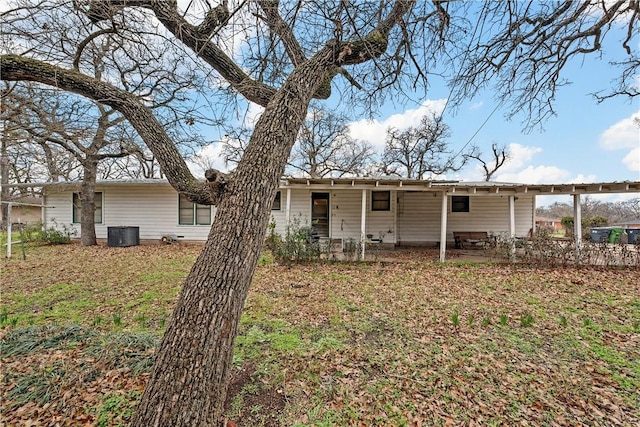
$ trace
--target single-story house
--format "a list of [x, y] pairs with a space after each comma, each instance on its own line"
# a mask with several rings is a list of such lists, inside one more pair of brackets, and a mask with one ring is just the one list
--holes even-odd
[[[330, 179], [283, 178], [273, 203], [272, 218], [277, 233], [284, 234], [288, 225], [297, 220], [303, 225], [312, 225], [318, 238], [341, 242], [347, 239], [391, 246], [440, 245], [442, 260], [447, 243], [454, 244], [456, 233], [473, 232], [520, 237], [525, 237], [535, 230], [536, 195], [574, 194], [575, 217], [580, 218], [580, 194], [640, 192], [640, 181], [587, 184], [531, 185], [509, 183], [413, 180], [394, 178], [350, 178]], [[166, 235], [187, 241], [205, 241], [215, 214], [215, 207], [193, 204], [174, 190], [166, 180], [117, 180], [99, 181], [96, 185], [96, 206], [95, 217], [97, 238], [107, 239], [108, 227], [139, 227], [139, 239], [157, 241]], [[79, 230], [80, 212], [79, 183], [44, 184], [45, 223], [50, 224], [62, 224]]]
[[[14, 196], [7, 200], [2, 201], [3, 204], [10, 204], [11, 208], [10, 217], [12, 224], [19, 224], [26, 225], [35, 224], [42, 221], [42, 210], [43, 200], [41, 196], [24, 195]], [[4, 221], [3, 213], [0, 209], [0, 220]]]
[[545, 229], [551, 231], [558, 231], [562, 229], [562, 224], [561, 219], [555, 218], [539, 217], [535, 218], [536, 229]]
[[634, 229], [640, 228], [640, 218], [629, 218], [618, 222], [614, 224], [612, 224], [612, 226], [617, 227], [621, 227], [627, 229], [629, 228]]

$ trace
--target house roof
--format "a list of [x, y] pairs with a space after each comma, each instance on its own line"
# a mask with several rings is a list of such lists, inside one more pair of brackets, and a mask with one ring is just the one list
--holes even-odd
[[[496, 182], [470, 182], [451, 180], [420, 180], [389, 177], [369, 178], [319, 178], [315, 179], [307, 178], [283, 177], [280, 183], [280, 189], [297, 188], [330, 189], [368, 189], [418, 191], [443, 192], [450, 195], [470, 195], [521, 194], [544, 195], [583, 194], [616, 193], [640, 193], [640, 181], [630, 181], [571, 184], [531, 184]], [[166, 179], [128, 179], [126, 180], [102, 180], [95, 184], [99, 186], [154, 185], [170, 185]], [[67, 187], [76, 188], [80, 187], [80, 182], [49, 182], [45, 183], [14, 184], [15, 187], [23, 186], [48, 188], [55, 187]]]
[[335, 179], [327, 178], [317, 179], [295, 178], [283, 178], [281, 188], [319, 187], [328, 188], [360, 188], [401, 189], [407, 191], [440, 191], [449, 194], [471, 195], [512, 194], [522, 194], [545, 195], [615, 193], [640, 192], [640, 181], [605, 182], [597, 183], [569, 184], [529, 184], [494, 182], [435, 181], [415, 180], [397, 178], [393, 179], [371, 178], [339, 178]]

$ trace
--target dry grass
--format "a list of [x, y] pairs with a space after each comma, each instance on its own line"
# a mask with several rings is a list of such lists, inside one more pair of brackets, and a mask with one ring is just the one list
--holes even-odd
[[[435, 253], [404, 253], [384, 262], [317, 264], [287, 267], [270, 264], [259, 266], [244, 312], [234, 362], [237, 374], [228, 403], [228, 416], [241, 425], [391, 425], [639, 425], [640, 416], [640, 279], [635, 268], [549, 268], [452, 262], [442, 265], [434, 262]], [[178, 245], [123, 248], [67, 246], [28, 249], [27, 260], [2, 261], [2, 307], [4, 420], [7, 425], [51, 425], [51, 419], [63, 425], [123, 425], [128, 420], [143, 389], [152, 355], [154, 341], [162, 331], [185, 275], [199, 250], [199, 246]]]

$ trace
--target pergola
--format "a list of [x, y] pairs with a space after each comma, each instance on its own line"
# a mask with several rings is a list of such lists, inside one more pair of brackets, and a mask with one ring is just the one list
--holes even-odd
[[[448, 203], [448, 196], [460, 195], [469, 196], [479, 196], [504, 195], [509, 197], [509, 233], [512, 238], [516, 238], [515, 227], [515, 200], [518, 195], [523, 194], [538, 196], [549, 195], [572, 195], [574, 211], [574, 238], [578, 251], [582, 244], [582, 234], [581, 195], [620, 193], [637, 193], [640, 198], [640, 181], [605, 182], [597, 183], [571, 184], [523, 184], [492, 182], [432, 181], [403, 179], [399, 178], [319, 178], [315, 179], [299, 178], [282, 178], [280, 188], [287, 191], [285, 214], [285, 220], [288, 224], [290, 217], [290, 210], [291, 190], [298, 188], [325, 189], [349, 189], [362, 191], [361, 230], [361, 241], [364, 242], [366, 234], [365, 228], [367, 207], [367, 191], [372, 189], [379, 190], [434, 192], [442, 194], [442, 199], [439, 256], [440, 261], [444, 263], [446, 256], [446, 246]], [[515, 256], [515, 239], [512, 248], [512, 257]], [[365, 247], [363, 243], [361, 256], [364, 257]], [[532, 217], [532, 227], [536, 226]]]

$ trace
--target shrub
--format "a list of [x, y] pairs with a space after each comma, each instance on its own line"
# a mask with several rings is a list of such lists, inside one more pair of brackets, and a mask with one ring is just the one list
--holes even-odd
[[47, 228], [43, 228], [39, 235], [38, 241], [45, 244], [55, 245], [60, 244], [65, 244], [70, 243], [72, 237], [77, 234], [76, 230], [66, 225], [67, 224], [58, 225], [54, 219], [53, 221], [53, 225]]
[[317, 260], [320, 258], [321, 250], [319, 241], [314, 235], [312, 227], [303, 225], [300, 217], [295, 217], [287, 227], [284, 237], [275, 232], [275, 223], [272, 221], [269, 226], [269, 232], [266, 244], [271, 250], [275, 259], [279, 262], [288, 264], [292, 262], [296, 262]]

